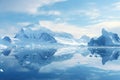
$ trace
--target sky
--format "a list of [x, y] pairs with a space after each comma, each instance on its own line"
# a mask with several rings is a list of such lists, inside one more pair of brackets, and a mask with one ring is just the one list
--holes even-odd
[[93, 37], [93, 36], [97, 36], [101, 34], [101, 29], [104, 28], [108, 30], [109, 31], [115, 32], [119, 34], [120, 34], [120, 30], [119, 32], [120, 26], [120, 1], [118, 0], [0, 0], [0, 36], [6, 35], [10, 35], [11, 36], [15, 34], [21, 28], [30, 24], [39, 24], [39, 25], [47, 28], [53, 31], [64, 32], [70, 33], [71, 34], [77, 38], [78, 38], [83, 35], [87, 35]]

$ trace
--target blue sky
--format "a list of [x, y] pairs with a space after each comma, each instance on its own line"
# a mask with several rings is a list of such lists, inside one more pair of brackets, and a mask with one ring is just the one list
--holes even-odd
[[[81, 30], [81, 35], [86, 34], [93, 34], [96, 32], [92, 31], [94, 29], [98, 29], [98, 30], [104, 27], [109, 29], [115, 31], [119, 32], [118, 29], [120, 25], [119, 20], [120, 22], [120, 1], [116, 0], [0, 0], [0, 29], [1, 27], [0, 32], [2, 34], [15, 34], [21, 27], [29, 24], [33, 24], [40, 23], [41, 25], [51, 29], [54, 31], [62, 31], [70, 33], [74, 35], [80, 36], [80, 32]], [[85, 28], [88, 29], [90, 29], [92, 30], [88, 33], [88, 30], [86, 32]], [[10, 30], [7, 32], [5, 32], [7, 28], [8, 29]], [[64, 30], [60, 28], [64, 28], [66, 30]], [[70, 31], [72, 30], [78, 30], [76, 31]], [[53, 26], [54, 24], [54, 28]]]

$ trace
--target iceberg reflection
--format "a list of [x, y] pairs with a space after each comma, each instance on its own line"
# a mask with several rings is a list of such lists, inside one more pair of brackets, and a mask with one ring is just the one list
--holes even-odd
[[100, 47], [102, 48], [98, 47], [100, 48], [95, 47], [97, 48], [88, 48], [88, 49], [91, 53], [91, 54], [96, 56], [97, 58], [97, 55], [101, 57], [102, 58], [102, 62], [103, 66], [107, 61], [117, 60], [120, 54], [120, 48], [115, 47], [117, 48], [114, 47], [112, 48], [113, 47], [109, 48], [111, 47], [105, 48]]

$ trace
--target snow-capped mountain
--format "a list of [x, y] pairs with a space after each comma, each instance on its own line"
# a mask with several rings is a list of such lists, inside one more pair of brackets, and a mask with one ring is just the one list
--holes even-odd
[[[14, 54], [12, 53], [17, 54], [19, 51], [20, 53], [21, 48], [26, 48], [28, 49], [29, 47], [29, 50], [33, 49], [33, 52], [35, 48], [41, 48], [41, 49], [43, 48], [48, 49], [46, 48], [50, 49], [55, 47], [51, 47], [50, 45], [53, 45], [57, 43], [57, 42], [53, 35], [53, 32], [48, 29], [41, 27], [38, 29], [35, 28], [30, 26], [30, 27], [23, 28], [17, 33], [16, 33], [15, 37], [11, 39], [10, 37], [6, 36], [0, 39], [0, 52], [6, 56], [7, 56], [11, 53]], [[51, 52], [46, 52], [48, 53], [44, 53], [44, 55], [48, 56], [49, 54], [50, 56]]]
[[15, 36], [14, 38], [18, 39], [25, 42], [29, 42], [29, 41], [34, 43], [38, 42], [39, 44], [44, 42], [55, 43], [57, 42], [52, 35], [53, 34], [48, 33], [50, 32], [48, 31], [43, 30], [43, 28], [37, 30], [33, 30], [29, 28], [22, 28]]
[[6, 53], [4, 54], [9, 54], [10, 52], [15, 50], [15, 49], [17, 50], [19, 48], [29, 48], [27, 47], [32, 48], [40, 47], [49, 48], [53, 48], [59, 46], [59, 44], [62, 44], [62, 46], [67, 45], [67, 46], [70, 45], [68, 46], [78, 45], [76, 46], [81, 45], [86, 45], [87, 41], [88, 43], [89, 37], [85, 36], [84, 36], [79, 39], [75, 39], [71, 34], [64, 32], [54, 32], [44, 27], [40, 27], [42, 26], [35, 24], [37, 25], [29, 25], [23, 28], [18, 32], [16, 34], [14, 37], [15, 38], [11, 38], [8, 36], [3, 37], [0, 42], [2, 43], [0, 45], [3, 46], [5, 46], [0, 50]]
[[[56, 46], [57, 47], [57, 45], [62, 44], [63, 45], [84, 45], [88, 42], [89, 38], [90, 37], [84, 36], [79, 39], [75, 39], [71, 34], [64, 32], [54, 32], [44, 27], [42, 27], [38, 25], [29, 25], [23, 28], [18, 32], [16, 34], [12, 39], [8, 36], [3, 37], [1, 40], [1, 46], [7, 47], [3, 49], [7, 51], [3, 51], [8, 54], [11, 52], [11, 49], [16, 49], [21, 47], [25, 47], [23, 48], [27, 47], [31, 48], [32, 46], [32, 48], [37, 46], [38, 47], [42, 47], [40, 46], [44, 47], [43, 46], [47, 48], [50, 46], [48, 45], [53, 46], [55, 47], [54, 44], [57, 44]], [[8, 49], [9, 47], [9, 51]]]
[[[41, 27], [37, 28], [36, 29], [33, 25], [32, 28], [30, 24], [30, 28], [28, 25], [26, 28], [22, 28], [15, 36], [16, 37], [14, 37], [17, 43], [20, 43], [20, 41], [23, 41], [25, 44], [26, 40], [28, 42], [38, 42], [39, 45], [41, 41], [42, 44], [43, 42], [48, 43], [46, 42], [51, 43], [56, 43], [66, 45], [79, 45], [79, 44], [75, 38], [70, 34], [65, 32], [54, 32], [44, 27], [39, 26]], [[19, 42], [17, 42], [17, 38], [18, 40]]]

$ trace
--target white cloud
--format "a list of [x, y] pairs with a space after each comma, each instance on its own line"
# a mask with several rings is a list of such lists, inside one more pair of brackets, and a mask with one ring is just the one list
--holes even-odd
[[31, 24], [30, 22], [20, 22], [18, 23], [17, 24], [17, 25], [22, 27], [27, 26]]
[[118, 10], [120, 10], [120, 2], [116, 2], [112, 4], [113, 8], [113, 9]]
[[[75, 38], [79, 38], [83, 35], [87, 35], [91, 37], [101, 36], [99, 35], [101, 35], [101, 31], [103, 27], [104, 28], [108, 30], [109, 31], [120, 34], [120, 30], [119, 32], [120, 26], [120, 21], [102, 21], [98, 23], [86, 26], [77, 26], [73, 25], [63, 22], [55, 21], [57, 22], [51, 21], [39, 21], [39, 23], [40, 25], [36, 24], [34, 28], [33, 26], [33, 29], [39, 29], [40, 27], [41, 26], [45, 27], [53, 31], [60, 32], [66, 32], [72, 34]], [[18, 23], [19, 26], [24, 27], [22, 26], [26, 26], [32, 23], [26, 22], [21, 22], [23, 23]], [[10, 28], [9, 33], [11, 32], [12, 33], [15, 31], [15, 32], [19, 30], [17, 29], [19, 28], [14, 27], [12, 28]], [[0, 31], [1, 33], [5, 33], [6, 35], [5, 30], [5, 29], [3, 30], [2, 28]], [[17, 30], [15, 30], [16, 28]]]
[[120, 35], [120, 30], [119, 32], [120, 26], [120, 21], [103, 21], [99, 23], [87, 26], [82, 27], [78, 26], [71, 25], [66, 23], [61, 23], [49, 21], [40, 21], [40, 25], [45, 27], [53, 31], [62, 32], [66, 32], [72, 34], [74, 37], [79, 38], [81, 37], [79, 36], [86, 35], [87, 35], [91, 37], [99, 36], [101, 33], [101, 29], [104, 28], [108, 30], [109, 31], [116, 32], [114, 33], [119, 33]]
[[119, 32], [120, 26], [120, 21], [102, 21], [102, 22], [95, 24], [87, 26], [86, 29], [87, 27], [90, 32], [90, 34], [95, 35], [93, 36], [97, 35], [96, 36], [101, 34], [101, 29], [104, 28], [108, 30], [109, 31], [114, 32], [120, 34], [120, 30]]
[[76, 37], [80, 37], [80, 35], [84, 33], [84, 28], [80, 28], [76, 26], [67, 24], [68, 23], [60, 23], [49, 21], [40, 21], [40, 25], [52, 30], [52, 31], [63, 32], [71, 33], [72, 34]]
[[77, 11], [78, 14], [81, 14], [86, 16], [90, 18], [91, 19], [95, 19], [99, 17], [100, 16], [100, 12], [99, 9], [93, 8], [92, 9], [84, 10]]
[[39, 14], [44, 15], [53, 15], [57, 16], [61, 15], [61, 12], [56, 10], [52, 10], [48, 11], [39, 11], [38, 15]]
[[0, 30], [0, 36], [2, 37], [3, 36], [7, 36], [5, 35], [12, 37], [16, 34], [14, 33], [17, 33], [19, 29], [20, 28], [18, 28], [14, 26], [8, 26], [10, 27], [6, 26], [8, 27], [2, 28]]
[[38, 8], [48, 5], [51, 5], [55, 3], [60, 2], [67, 1], [65, 0], [1, 0], [0, 3], [0, 12], [10, 12], [8, 11], [13, 12], [19, 12], [32, 14], [36, 14], [38, 12]]

